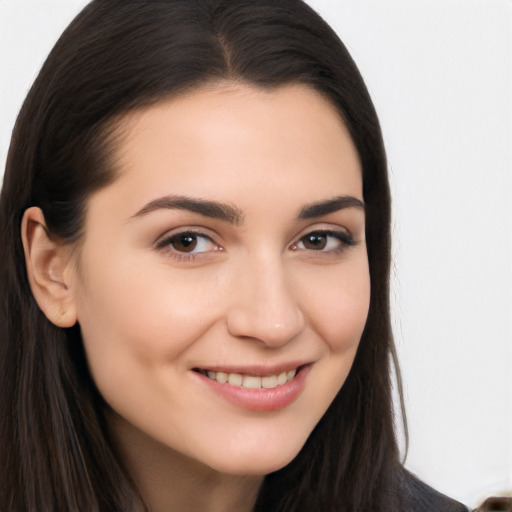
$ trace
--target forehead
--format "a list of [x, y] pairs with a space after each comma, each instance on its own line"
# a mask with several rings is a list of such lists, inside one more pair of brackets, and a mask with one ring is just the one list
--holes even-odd
[[283, 198], [292, 195], [299, 201], [306, 203], [335, 195], [333, 188], [340, 194], [350, 194], [362, 198], [360, 162], [355, 147], [339, 113], [324, 97], [307, 86], [290, 85], [269, 89], [263, 89], [243, 84], [229, 83], [205, 87], [170, 99], [131, 114], [121, 120], [119, 127], [123, 134], [113, 152], [120, 177], [111, 186], [127, 194], [126, 201], [147, 202], [162, 194], [189, 195], [232, 201], [237, 196], [242, 203], [249, 198], [243, 196], [250, 189], [250, 198], [268, 199], [273, 192]]

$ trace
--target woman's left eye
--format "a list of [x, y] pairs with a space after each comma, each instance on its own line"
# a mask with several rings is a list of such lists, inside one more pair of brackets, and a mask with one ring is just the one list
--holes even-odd
[[165, 238], [157, 243], [157, 248], [162, 248], [169, 247], [178, 253], [187, 254], [196, 254], [214, 250], [218, 247], [211, 238], [203, 234], [192, 232], [181, 232]]
[[341, 250], [347, 246], [351, 246], [355, 245], [353, 238], [347, 233], [340, 231], [315, 231], [303, 236], [297, 243], [293, 244], [292, 249], [310, 250], [327, 252]]

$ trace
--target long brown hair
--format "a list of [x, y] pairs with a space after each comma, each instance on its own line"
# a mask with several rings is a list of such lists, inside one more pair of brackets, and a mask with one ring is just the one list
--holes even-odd
[[103, 404], [88, 371], [78, 326], [64, 330], [50, 323], [37, 306], [28, 286], [19, 228], [24, 209], [37, 205], [43, 210], [50, 234], [67, 243], [78, 243], [82, 234], [85, 208], [90, 194], [115, 180], [115, 170], [109, 159], [114, 143], [111, 128], [123, 114], [217, 80], [237, 80], [265, 89], [293, 83], [306, 84], [323, 94], [339, 112], [349, 130], [361, 160], [367, 220], [366, 234], [371, 280], [371, 299], [368, 319], [351, 372], [341, 390], [299, 454], [288, 466], [266, 477], [256, 505], [257, 511], [340, 510], [354, 511], [393, 510], [393, 487], [400, 469], [393, 425], [390, 366], [394, 353], [389, 311], [390, 201], [385, 154], [378, 119], [361, 75], [346, 49], [332, 29], [302, 0], [94, 0], [78, 15], [57, 42], [30, 91], [20, 113], [12, 137], [0, 201], [0, 511], [129, 511], [146, 510], [138, 493], [127, 476], [109, 440], [102, 412]]

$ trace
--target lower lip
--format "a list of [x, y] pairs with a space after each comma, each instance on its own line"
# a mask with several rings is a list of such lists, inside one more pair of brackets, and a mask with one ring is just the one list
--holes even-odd
[[311, 367], [307, 365], [300, 370], [293, 379], [282, 385], [274, 388], [266, 389], [262, 388], [256, 389], [247, 388], [220, 383], [198, 372], [194, 372], [209, 388], [232, 404], [238, 407], [250, 410], [259, 411], [272, 411], [281, 409], [289, 405], [299, 396], [305, 385], [305, 380]]

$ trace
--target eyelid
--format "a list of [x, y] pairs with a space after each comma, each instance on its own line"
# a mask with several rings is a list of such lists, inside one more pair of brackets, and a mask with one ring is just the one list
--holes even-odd
[[191, 234], [207, 238], [217, 245], [221, 245], [216, 242], [217, 235], [207, 228], [200, 226], [180, 226], [176, 228], [170, 229], [164, 232], [164, 234], [158, 236], [154, 241], [152, 245], [156, 247], [163, 244], [173, 237], [184, 234]]
[[[187, 232], [173, 234], [163, 238], [162, 240], [157, 243], [157, 248], [161, 248], [172, 245], [171, 243], [177, 239], [181, 236], [188, 235], [192, 235], [198, 239], [205, 239], [207, 240], [217, 247], [214, 241], [208, 236], [203, 234], [192, 232], [187, 231]], [[210, 251], [199, 251], [197, 252], [192, 252], [189, 254], [196, 254], [202, 253]], [[182, 251], [175, 250], [180, 254]]]
[[[312, 226], [303, 231], [296, 237], [294, 242], [289, 246], [292, 250], [309, 251], [319, 253], [324, 253], [324, 254], [340, 252], [350, 247], [357, 245], [357, 242], [348, 228], [340, 226], [323, 225], [321, 226]], [[322, 249], [317, 250], [304, 248], [305, 249], [300, 249], [296, 246], [301, 243], [304, 238], [313, 234], [317, 234], [337, 238], [340, 242], [340, 246], [333, 249], [324, 250]]]
[[[210, 230], [202, 227], [195, 227], [182, 226], [168, 231], [157, 239], [153, 245], [157, 251], [161, 251], [165, 256], [181, 262], [188, 262], [201, 261], [202, 258], [207, 258], [215, 252], [219, 252], [223, 251], [223, 247], [214, 239], [217, 237], [210, 235]], [[179, 251], [172, 246], [173, 239], [188, 234], [193, 235], [196, 237], [206, 239], [213, 245], [212, 249], [196, 252]]]
[[329, 224], [330, 223], [322, 223], [309, 226], [307, 228], [303, 229], [294, 237], [295, 243], [309, 234], [315, 233], [334, 234], [341, 234], [346, 235], [346, 237], [354, 240], [355, 238], [350, 229], [345, 226]]

